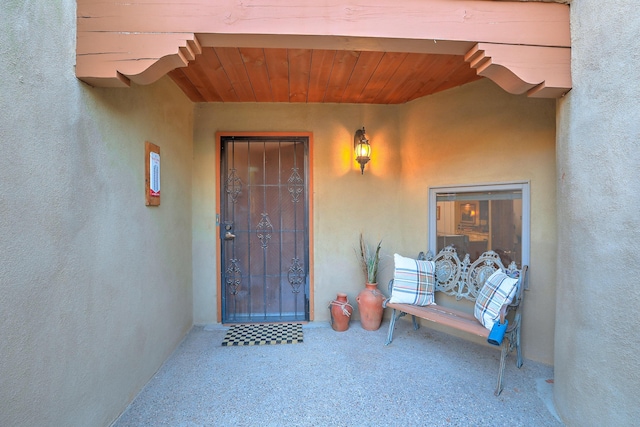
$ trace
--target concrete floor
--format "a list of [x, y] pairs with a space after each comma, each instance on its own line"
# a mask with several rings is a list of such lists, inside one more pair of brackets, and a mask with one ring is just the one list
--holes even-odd
[[378, 332], [364, 331], [358, 322], [352, 322], [348, 332], [334, 332], [327, 323], [314, 323], [304, 326], [304, 343], [298, 344], [247, 347], [224, 347], [220, 345], [227, 328], [220, 326], [194, 327], [179, 347], [115, 423], [115, 427], [144, 426], [457, 426], [562, 426], [552, 406], [553, 368], [525, 359], [522, 369], [515, 368], [515, 354], [509, 354], [504, 379], [504, 390], [499, 397], [493, 395], [499, 364], [499, 349], [476, 344], [423, 327], [414, 332], [409, 321], [398, 321], [392, 345], [384, 346], [389, 323], [384, 323]]

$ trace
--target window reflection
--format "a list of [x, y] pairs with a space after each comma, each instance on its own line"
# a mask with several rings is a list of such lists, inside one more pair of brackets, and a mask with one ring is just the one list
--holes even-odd
[[468, 253], [471, 261], [475, 261], [485, 251], [492, 250], [499, 254], [504, 265], [508, 266], [514, 260], [518, 266], [522, 266], [522, 193], [519, 189], [505, 191], [448, 193], [436, 193], [436, 212], [437, 252], [447, 246], [452, 245], [456, 247], [460, 260]]

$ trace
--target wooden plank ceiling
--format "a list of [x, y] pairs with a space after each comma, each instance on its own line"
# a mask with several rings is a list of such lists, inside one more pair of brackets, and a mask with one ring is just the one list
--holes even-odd
[[267, 48], [204, 47], [201, 54], [186, 67], [175, 69], [168, 74], [193, 102], [279, 102], [400, 104], [434, 93], [465, 84], [480, 79], [462, 56], [388, 52]]

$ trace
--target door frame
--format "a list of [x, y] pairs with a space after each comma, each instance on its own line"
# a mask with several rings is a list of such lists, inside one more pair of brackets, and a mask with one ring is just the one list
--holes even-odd
[[308, 216], [307, 220], [309, 225], [308, 235], [309, 249], [308, 271], [309, 277], [309, 321], [314, 321], [314, 270], [313, 205], [313, 132], [254, 132], [244, 131], [240, 132], [220, 131], [216, 134], [215, 156], [216, 162], [214, 166], [216, 170], [216, 204], [215, 208], [216, 216], [216, 254], [215, 258], [216, 278], [216, 288], [217, 312], [216, 316], [218, 324], [222, 322], [222, 276], [220, 255], [222, 252], [222, 243], [220, 229], [221, 207], [222, 203], [221, 196], [221, 175], [219, 170], [221, 163], [221, 141], [223, 137], [239, 136], [242, 137], [269, 137], [277, 139], [279, 137], [304, 137], [308, 138], [308, 170], [307, 172], [308, 180], [307, 184], [309, 197], [308, 204]]

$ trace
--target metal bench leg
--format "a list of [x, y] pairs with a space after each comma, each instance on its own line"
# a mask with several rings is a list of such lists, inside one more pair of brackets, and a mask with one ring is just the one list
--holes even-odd
[[392, 342], [395, 325], [397, 318], [401, 316], [399, 314], [396, 318], [396, 309], [393, 309], [390, 322], [387, 340], [385, 344], [385, 345], [389, 345]]
[[520, 369], [523, 364], [523, 361], [521, 348], [520, 337], [521, 331], [519, 319], [517, 319], [518, 321], [517, 327], [515, 331], [515, 339], [517, 354], [516, 366]]
[[497, 384], [495, 392], [494, 391], [495, 396], [499, 396], [503, 388], [503, 379], [504, 371], [506, 363], [506, 359], [508, 352], [509, 345], [508, 338], [505, 337], [502, 343], [501, 356], [500, 361], [500, 365]]
[[415, 315], [412, 315], [413, 326], [414, 330], [418, 330], [420, 328], [420, 324]]

